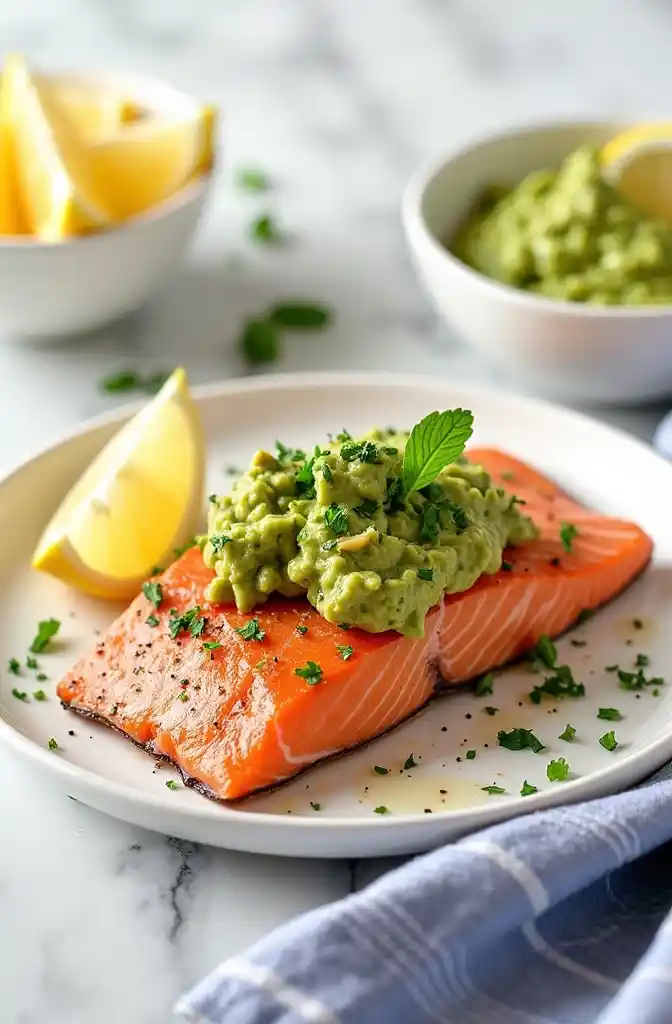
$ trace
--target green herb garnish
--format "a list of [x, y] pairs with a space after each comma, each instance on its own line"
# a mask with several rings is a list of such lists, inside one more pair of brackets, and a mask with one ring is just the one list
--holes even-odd
[[493, 693], [494, 673], [488, 673], [477, 680], [474, 692], [476, 697], [479, 697]]
[[174, 609], [171, 610], [168, 625], [170, 637], [174, 639], [184, 630], [189, 632], [192, 637], [198, 637], [203, 633], [207, 620], [202, 616], [200, 606], [195, 606], [181, 615], [177, 614]]
[[471, 760], [472, 760], [476, 758], [476, 753], [477, 753], [475, 749], [471, 749], [467, 750], [465, 755], [466, 759]]
[[534, 687], [529, 694], [530, 700], [536, 704], [541, 703], [543, 694], [554, 697], [568, 697], [575, 698], [585, 696], [585, 687], [583, 683], [576, 683], [570, 668], [565, 665], [555, 667], [555, 674], [545, 679], [543, 683]]
[[254, 317], [247, 320], [243, 325], [239, 342], [239, 346], [244, 356], [250, 364], [274, 363], [279, 356], [281, 343], [280, 330], [274, 322], [265, 317]]
[[346, 661], [353, 656], [354, 650], [352, 646], [348, 645], [344, 645], [336, 644], [336, 649], [337, 649], [342, 660]]
[[574, 737], [576, 734], [576, 729], [572, 726], [568, 724], [563, 732], [559, 736], [558, 738], [567, 742], [572, 742]]
[[375, 464], [380, 462], [378, 448], [374, 442], [367, 440], [359, 442], [349, 440], [342, 443], [340, 453], [340, 457], [345, 461], [349, 463], [358, 460], [364, 463]]
[[21, 664], [17, 658], [11, 658], [8, 662], [8, 671], [17, 676], [21, 675]]
[[304, 679], [310, 686], [315, 685], [320, 683], [323, 677], [323, 671], [320, 665], [310, 659], [304, 667], [298, 667], [294, 669], [294, 674]]
[[36, 701], [41, 702], [48, 700], [48, 697], [46, 693], [43, 689], [40, 689], [33, 691], [32, 696]]
[[600, 719], [615, 721], [620, 721], [623, 717], [620, 711], [614, 708], [599, 708], [597, 716]]
[[219, 642], [211, 641], [203, 642], [203, 649], [207, 651], [213, 651], [222, 647], [222, 644]]
[[26, 660], [26, 667], [30, 670], [37, 670], [39, 667], [37, 660], [33, 657], [29, 655]]
[[542, 634], [537, 642], [531, 650], [529, 656], [532, 661], [541, 665], [547, 668], [554, 668], [557, 661], [557, 649], [555, 645], [548, 635]]
[[459, 408], [442, 412], [432, 412], [413, 427], [405, 448], [402, 474], [404, 495], [418, 490], [432, 482], [443, 468], [456, 460], [461, 454], [472, 433], [473, 419], [471, 412]]
[[599, 744], [608, 751], [611, 752], [617, 748], [618, 744], [616, 740], [614, 731], [609, 731], [599, 738]]
[[417, 763], [414, 759], [412, 752], [404, 763], [404, 770], [410, 770], [415, 767], [417, 767]]
[[567, 553], [571, 552], [574, 538], [580, 533], [574, 524], [563, 522], [561, 525], [559, 533], [563, 548]]
[[55, 738], [51, 737], [48, 741], [47, 746], [50, 751], [56, 751], [60, 748], [58, 743]]
[[166, 788], [173, 790], [177, 790], [179, 787], [178, 783], [174, 780], [170, 779], [165, 782]]
[[[333, 480], [333, 474], [329, 464], [325, 462], [322, 466], [321, 469], [324, 480], [328, 483], [331, 483]], [[354, 510], [359, 512], [359, 508]]]
[[36, 680], [40, 682], [47, 681], [48, 677], [45, 673], [41, 672], [38, 672], [36, 676]]
[[252, 221], [250, 225], [250, 235], [254, 240], [266, 243], [278, 243], [282, 238], [282, 234], [275, 220], [271, 214], [263, 214]]
[[483, 709], [484, 713], [490, 716], [494, 716], [498, 712], [498, 708], [490, 706], [485, 706]]
[[273, 306], [269, 312], [270, 318], [279, 325], [289, 330], [319, 330], [329, 326], [332, 316], [331, 312], [328, 308], [312, 303], [295, 301], [279, 303]]
[[481, 789], [489, 794], [501, 794], [505, 793], [505, 788], [493, 784], [489, 786], [483, 787]]
[[374, 808], [374, 813], [379, 814], [385, 814], [389, 813], [387, 807], [383, 805], [377, 806], [379, 807]]
[[381, 775], [385, 775], [389, 774], [389, 769], [385, 767], [377, 765], [374, 765], [373, 768], [374, 773]]
[[310, 801], [310, 805], [313, 810], [316, 811], [320, 811], [321, 809], [321, 804], [317, 802]]
[[547, 777], [549, 781], [564, 781], [569, 777], [570, 767], [564, 756], [558, 759], [550, 761], [547, 767]]
[[270, 179], [266, 173], [257, 169], [240, 169], [236, 175], [236, 184], [242, 189], [249, 192], [260, 193], [268, 191], [271, 187]]
[[20, 691], [16, 688], [12, 688], [12, 696], [19, 700], [26, 702], [28, 701], [28, 695], [25, 691]]
[[533, 794], [538, 792], [538, 788], [530, 784], [525, 780], [521, 788], [520, 793], [521, 796], [525, 796]]
[[296, 626], [296, 630], [299, 634], [304, 635], [308, 632], [308, 627], [307, 627], [303, 625]]
[[648, 667], [650, 664], [650, 658], [646, 655], [642, 653], [638, 653], [636, 657], [635, 666], [639, 668], [640, 667]]
[[61, 623], [55, 619], [51, 618], [47, 620], [43, 620], [38, 623], [38, 630], [29, 648], [32, 653], [38, 654], [43, 652], [47, 647], [51, 639], [58, 633]]
[[343, 535], [348, 533], [348, 508], [342, 504], [331, 504], [324, 510], [324, 521], [327, 527], [336, 535]]
[[434, 578], [433, 569], [429, 568], [420, 568], [417, 570], [417, 574], [420, 579], [427, 582], [433, 582]]
[[145, 620], [147, 625], [151, 627], [155, 627], [159, 625], [159, 618], [154, 614], [152, 614]]
[[258, 618], [254, 617], [247, 622], [245, 626], [236, 628], [235, 631], [241, 636], [243, 640], [250, 641], [255, 641], [262, 642], [266, 634], [264, 630], [260, 627]]
[[532, 731], [524, 728], [515, 728], [508, 732], [501, 730], [498, 733], [497, 738], [500, 746], [512, 751], [519, 751], [525, 749], [531, 749], [535, 754], [544, 749], [544, 746]]
[[657, 677], [646, 678], [641, 668], [639, 668], [636, 673], [632, 672], [627, 672], [621, 669], [617, 669], [620, 688], [631, 691], [638, 691], [643, 689], [648, 686], [659, 686], [664, 685], [664, 679]]
[[221, 553], [223, 550], [226, 544], [231, 543], [231, 539], [227, 536], [222, 534], [214, 534], [208, 536], [208, 540], [212, 547], [214, 553]]
[[99, 389], [108, 394], [136, 391], [151, 395], [156, 394], [167, 380], [170, 374], [166, 372], [159, 372], [144, 376], [132, 370], [124, 370], [104, 377], [99, 383]]
[[372, 518], [378, 508], [378, 502], [371, 499], [363, 499], [360, 505], [354, 507], [353, 511], [361, 517], [366, 518]]
[[158, 609], [163, 599], [163, 590], [161, 582], [156, 582], [146, 581], [142, 587], [142, 594]]

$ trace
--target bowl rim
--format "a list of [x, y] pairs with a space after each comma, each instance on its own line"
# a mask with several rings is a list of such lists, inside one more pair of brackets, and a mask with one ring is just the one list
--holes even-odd
[[492, 143], [511, 137], [578, 128], [588, 129], [614, 124], [644, 123], [633, 119], [624, 120], [603, 116], [599, 117], [560, 118], [553, 120], [514, 123], [503, 129], [482, 133], [422, 162], [411, 175], [404, 189], [401, 205], [402, 220], [409, 245], [416, 253], [420, 236], [436, 256], [444, 262], [451, 271], [461, 276], [474, 287], [482, 288], [497, 298], [542, 312], [593, 319], [659, 319], [672, 315], [672, 302], [652, 305], [598, 305], [548, 297], [524, 290], [495, 280], [465, 264], [444, 246], [427, 223], [423, 210], [423, 203], [428, 188], [445, 169], [459, 159]]
[[[219, 168], [216, 153], [211, 167], [193, 179], [188, 181], [175, 193], [156, 205], [117, 224], [83, 235], [51, 242], [37, 239], [31, 235], [0, 236], [0, 253], [14, 251], [41, 252], [52, 251], [56, 253], [76, 246], [81, 247], [102, 244], [104, 239], [166, 218], [183, 208], [200, 200], [209, 190]], [[162, 89], [166, 94], [173, 93], [176, 98], [196, 108], [200, 103], [196, 98], [165, 80], [155, 76], [133, 71], [95, 70], [74, 71], [46, 71], [40, 76], [46, 80], [62, 80], [68, 82], [88, 80], [102, 85], [107, 82], [127, 82], [139, 87]]]

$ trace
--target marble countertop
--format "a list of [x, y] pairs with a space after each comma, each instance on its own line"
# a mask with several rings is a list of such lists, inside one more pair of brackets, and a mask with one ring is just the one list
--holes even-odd
[[[277, 369], [363, 368], [412, 370], [514, 388], [516, 383], [495, 373], [455, 343], [437, 323], [410, 269], [399, 221], [400, 190], [414, 165], [429, 154], [490, 127], [538, 116], [587, 113], [669, 115], [672, 75], [669, 57], [672, 5], [668, 0], [567, 0], [561, 5], [533, 4], [526, 0], [290, 0], [50, 0], [0, 1], [0, 35], [4, 49], [24, 52], [43, 68], [124, 67], [153, 73], [223, 106], [223, 160], [228, 167], [262, 166], [278, 183], [269, 203], [292, 238], [279, 252], [260, 251], [245, 242], [245, 226], [260, 203], [237, 192], [223, 173], [189, 261], [174, 282], [143, 313], [94, 335], [43, 347], [1, 339], [0, 362], [4, 396], [0, 405], [0, 468], [7, 467], [76, 423], [114, 404], [96, 391], [99, 376], [126, 367], [155, 371], [183, 362], [196, 382], [244, 374], [235, 343], [240, 319], [273, 299], [297, 293], [329, 301], [338, 311], [338, 326], [328, 339], [292, 339]], [[0, 788], [0, 1018], [4, 1024], [167, 1024], [175, 997], [216, 964], [288, 917], [360, 886], [385, 864], [277, 860], [199, 848], [110, 820], [50, 791], [0, 751], [3, 784]], [[600, 409], [597, 414], [648, 439], [662, 409]]]

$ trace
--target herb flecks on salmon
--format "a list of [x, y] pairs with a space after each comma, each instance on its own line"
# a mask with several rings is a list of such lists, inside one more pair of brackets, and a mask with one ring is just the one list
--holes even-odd
[[[503, 472], [514, 472], [517, 491], [540, 530], [540, 539], [516, 547], [516, 571], [483, 576], [469, 591], [450, 596], [428, 613], [424, 637], [406, 637], [394, 632], [373, 634], [353, 628], [347, 635], [357, 655], [344, 661], [339, 650], [345, 636], [341, 629], [320, 616], [303, 598], [275, 599], [255, 611], [263, 639], [264, 669], [257, 668], [261, 646], [240, 636], [251, 619], [230, 605], [208, 605], [203, 596], [213, 572], [204, 565], [199, 548], [190, 549], [161, 578], [163, 599], [158, 609], [142, 594], [107, 632], [104, 642], [79, 661], [57, 687], [64, 704], [115, 728], [153, 754], [174, 760], [188, 782], [220, 800], [235, 800], [288, 779], [317, 762], [375, 738], [415, 713], [435, 695], [439, 675], [442, 692], [454, 683], [475, 679], [529, 651], [543, 636], [556, 637], [574, 623], [585, 609], [594, 609], [620, 593], [645, 567], [651, 556], [652, 542], [638, 526], [584, 510], [533, 469], [495, 450], [471, 450], [469, 456], [499, 480]], [[556, 520], [574, 523], [578, 531], [569, 554], [563, 553]], [[310, 685], [295, 669], [321, 669], [320, 685]], [[170, 621], [190, 615], [187, 625], [170, 638]], [[207, 619], [207, 637], [194, 636], [191, 623]], [[204, 658], [203, 641], [213, 638], [223, 646]], [[191, 680], [187, 702], [178, 699], [181, 678]], [[161, 620], [154, 629], [145, 623], [151, 611]], [[566, 768], [556, 762], [552, 773], [558, 780]], [[297, 633], [297, 621], [309, 628], [306, 634]], [[562, 556], [561, 566], [550, 566], [551, 559]], [[543, 665], [549, 675], [558, 668]]]

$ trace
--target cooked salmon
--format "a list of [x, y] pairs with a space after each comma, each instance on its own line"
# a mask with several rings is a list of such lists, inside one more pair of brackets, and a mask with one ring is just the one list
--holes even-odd
[[428, 615], [424, 638], [407, 638], [393, 632], [373, 634], [328, 623], [304, 600], [276, 600], [256, 610], [255, 621], [230, 606], [206, 605], [203, 595], [213, 571], [205, 567], [198, 549], [187, 551], [160, 579], [164, 595], [158, 608], [140, 594], [93, 650], [79, 661], [57, 687], [63, 705], [114, 728], [155, 755], [166, 757], [178, 765], [186, 783], [217, 799], [231, 801], [285, 781], [311, 765], [377, 737], [417, 712], [439, 691], [474, 678], [523, 654], [544, 634], [556, 636], [572, 625], [584, 610], [599, 607], [624, 589], [647, 565], [653, 548], [650, 538], [635, 524], [586, 510], [532, 468], [494, 449], [471, 449], [469, 458], [485, 466], [495, 481], [519, 496], [541, 532], [539, 539], [506, 552], [502, 571], [481, 578], [470, 591], [448, 597]]

